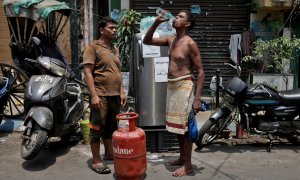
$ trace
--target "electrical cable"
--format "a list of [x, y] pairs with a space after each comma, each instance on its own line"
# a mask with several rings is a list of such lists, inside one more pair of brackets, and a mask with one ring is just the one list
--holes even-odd
[[276, 36], [277, 37], [278, 37], [280, 32], [282, 31], [286, 24], [291, 18], [295, 10], [299, 8], [299, 0], [296, 0], [293, 4], [293, 8], [285, 22], [278, 32]]

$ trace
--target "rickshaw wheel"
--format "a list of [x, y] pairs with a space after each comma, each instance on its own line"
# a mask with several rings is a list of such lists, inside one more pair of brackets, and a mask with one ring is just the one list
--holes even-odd
[[7, 77], [9, 80], [7, 95], [5, 97], [6, 102], [3, 103], [5, 103], [5, 107], [3, 113], [3, 117], [8, 118], [16, 118], [21, 117], [25, 114], [24, 103], [24, 98], [26, 87], [27, 87], [28, 79], [27, 75], [24, 73], [18, 68], [14, 66], [8, 64], [2, 63], [0, 63], [0, 77]]

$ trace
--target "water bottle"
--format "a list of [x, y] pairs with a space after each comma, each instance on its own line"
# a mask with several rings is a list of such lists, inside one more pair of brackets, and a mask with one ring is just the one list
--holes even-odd
[[162, 16], [164, 19], [173, 21], [175, 18], [170, 12], [163, 9], [159, 7], [156, 9], [156, 14]]

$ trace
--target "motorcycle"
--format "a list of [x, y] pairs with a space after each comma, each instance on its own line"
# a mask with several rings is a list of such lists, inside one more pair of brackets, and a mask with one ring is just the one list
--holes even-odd
[[268, 151], [271, 151], [273, 140], [274, 142], [274, 136], [285, 138], [292, 142], [296, 142], [298, 136], [300, 132], [300, 121], [299, 117], [300, 109], [300, 89], [290, 90], [280, 92], [265, 84], [261, 83], [250, 87], [243, 81], [240, 78], [241, 69], [239, 65], [230, 65], [237, 70], [238, 76], [234, 77], [230, 80], [227, 83], [223, 88], [218, 85], [217, 87], [222, 90], [222, 94], [220, 106], [217, 109], [204, 124], [200, 129], [198, 135], [197, 145], [200, 149], [209, 145], [216, 140], [225, 128], [231, 123], [235, 121], [247, 132], [262, 135], [267, 135], [269, 142]]
[[[76, 79], [72, 69], [70, 67], [64, 60], [61, 55], [57, 56], [60, 52], [55, 45], [55, 43], [51, 44], [50, 51], [49, 50], [48, 42], [45, 43], [44, 41], [37, 37], [31, 38], [39, 51], [37, 60], [25, 58], [26, 61], [35, 62], [37, 66], [45, 72], [40, 75], [34, 75], [30, 77], [25, 94], [24, 106], [27, 113], [24, 124], [25, 128], [26, 127], [22, 135], [21, 156], [26, 160], [30, 160], [37, 156], [50, 137], [61, 137], [62, 140], [69, 138], [72, 133], [76, 131], [79, 127], [78, 123], [83, 114], [84, 108], [84, 102], [80, 85], [86, 85]], [[54, 53], [56, 57], [51, 57]], [[51, 55], [47, 53], [51, 51]]]

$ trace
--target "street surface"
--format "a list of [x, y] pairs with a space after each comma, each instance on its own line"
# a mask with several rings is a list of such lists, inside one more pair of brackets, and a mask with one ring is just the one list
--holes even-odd
[[[249, 139], [240, 140], [232, 138], [227, 140], [220, 140], [216, 143], [199, 151], [194, 148], [192, 156], [192, 161], [194, 168], [194, 173], [182, 178], [176, 178], [171, 176], [171, 172], [177, 168], [164, 166], [164, 162], [174, 159], [178, 156], [178, 152], [150, 153], [147, 154], [147, 180], [161, 180], [178, 179], [207, 180], [212, 179], [233, 180], [237, 179], [256, 180], [266, 179], [287, 180], [299, 179], [300, 173], [299, 169], [300, 163], [300, 145], [295, 145], [291, 144], [286, 141], [275, 143], [271, 152], [267, 152], [268, 145], [266, 140], [255, 136]], [[29, 161], [23, 160], [20, 155], [21, 137], [20, 139], [21, 132], [16, 131], [12, 132], [0, 132], [0, 180], [54, 180], [94, 180], [112, 180], [116, 179], [113, 162], [107, 162], [113, 173], [106, 175], [99, 175], [89, 169], [88, 165], [91, 161], [91, 154], [89, 145], [82, 144], [82, 140], [75, 137], [71, 143], [63, 145], [56, 140], [52, 140], [36, 159]], [[101, 155], [103, 152], [103, 146], [101, 143]]]

